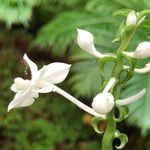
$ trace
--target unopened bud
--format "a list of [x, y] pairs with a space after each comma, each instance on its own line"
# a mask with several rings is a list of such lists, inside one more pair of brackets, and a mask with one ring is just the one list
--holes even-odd
[[113, 109], [114, 105], [114, 98], [112, 94], [110, 93], [102, 93], [98, 94], [98, 95], [94, 97], [92, 104], [92, 107], [97, 113], [102, 114], [106, 114], [108, 113]]
[[92, 35], [93, 34], [85, 30], [79, 29], [77, 28], [78, 35], [77, 36], [77, 42], [80, 48], [84, 50], [90, 54], [94, 55], [96, 57], [100, 58], [104, 57], [104, 55], [98, 52], [95, 47], [94, 42], [94, 36]]
[[126, 21], [126, 26], [136, 25], [137, 21], [137, 16], [135, 12], [133, 11], [131, 11], [128, 15]]
[[150, 56], [150, 42], [143, 42], [139, 44], [134, 53], [135, 57], [137, 58], [141, 58], [141, 59], [145, 58], [149, 58]]

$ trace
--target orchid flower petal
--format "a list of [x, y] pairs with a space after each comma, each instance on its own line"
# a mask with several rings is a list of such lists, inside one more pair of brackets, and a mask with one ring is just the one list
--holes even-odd
[[36, 75], [38, 68], [36, 64], [32, 61], [30, 60], [26, 54], [24, 54], [23, 58], [26, 62], [30, 69], [32, 77], [35, 75]]
[[113, 87], [116, 81], [116, 79], [115, 78], [111, 78], [109, 82], [107, 84], [103, 91], [103, 93], [106, 93], [111, 89], [112, 85]]
[[34, 85], [34, 83], [39, 81], [40, 80], [41, 80], [47, 69], [47, 66], [43, 66], [43, 67], [35, 73], [37, 74], [32, 77], [32, 82]]
[[42, 78], [42, 80], [47, 81], [53, 84], [57, 84], [62, 82], [63, 81], [64, 81], [68, 74], [70, 69], [71, 65], [65, 63], [55, 62], [56, 63], [52, 63], [48, 65], [46, 70]]
[[34, 101], [34, 98], [37, 98], [38, 96], [36, 92], [32, 90], [32, 87], [30, 87], [24, 92], [20, 92], [16, 94], [14, 98], [10, 103], [8, 107], [8, 111], [9, 111], [14, 108], [22, 107], [26, 107], [32, 105]]
[[122, 53], [132, 58], [136, 58], [134, 54], [134, 52], [129, 52], [125, 51]]
[[146, 89], [144, 89], [142, 90], [135, 95], [125, 99], [121, 99], [116, 101], [116, 105], [117, 104], [121, 106], [130, 104], [138, 100], [144, 96], [146, 92]]
[[136, 68], [133, 70], [137, 73], [141, 73], [141, 74], [150, 72], [150, 62], [145, 65], [147, 67], [142, 68]]
[[16, 87], [16, 86], [15, 82], [13, 85], [12, 83], [11, 90], [14, 92], [19, 92]]
[[141, 73], [141, 74], [150, 72], [150, 67], [146, 67], [142, 68], [139, 68], [141, 69], [136, 68], [133, 70], [137, 73]]
[[38, 89], [37, 92], [40, 93], [48, 93], [53, 91], [53, 88], [51, 87], [45, 87]]

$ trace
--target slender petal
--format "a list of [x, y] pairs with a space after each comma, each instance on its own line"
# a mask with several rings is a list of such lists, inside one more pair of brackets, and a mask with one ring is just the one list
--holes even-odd
[[63, 81], [64, 81], [68, 74], [70, 69], [71, 65], [65, 63], [55, 62], [56, 63], [52, 63], [48, 65], [46, 70], [42, 78], [42, 80], [48, 81], [49, 82], [53, 84], [57, 84], [62, 82]]
[[37, 92], [40, 93], [48, 93], [53, 91], [53, 88], [51, 87], [45, 87], [38, 89]]
[[35, 73], [37, 74], [32, 77], [32, 84], [34, 84], [41, 80], [46, 72], [47, 68], [47, 66], [43, 66], [43, 67]]
[[142, 74], [150, 72], [150, 67], [146, 67], [142, 68], [139, 68], [141, 69], [136, 68], [133, 70], [137, 73], [141, 73]]
[[116, 105], [117, 104], [121, 106], [130, 104], [138, 100], [144, 96], [146, 92], [146, 89], [141, 90], [140, 92], [135, 95], [125, 99], [121, 99], [116, 101]]
[[8, 107], [8, 111], [9, 111], [14, 108], [22, 107], [26, 107], [32, 105], [34, 101], [35, 100], [33, 99], [38, 97], [38, 93], [33, 90], [32, 91], [32, 87], [30, 87], [24, 92], [20, 92], [16, 94], [14, 98], [10, 103]]
[[103, 91], [103, 93], [106, 93], [111, 89], [112, 85], [113, 87], [116, 81], [116, 79], [115, 78], [111, 78], [107, 85], [106, 86]]
[[35, 74], [36, 75], [38, 68], [36, 64], [32, 61], [30, 60], [26, 54], [24, 54], [23, 59], [25, 60], [29, 67], [31, 72], [32, 78]]
[[128, 52], [124, 51], [123, 53], [128, 56], [134, 58], [135, 58], [134, 52]]

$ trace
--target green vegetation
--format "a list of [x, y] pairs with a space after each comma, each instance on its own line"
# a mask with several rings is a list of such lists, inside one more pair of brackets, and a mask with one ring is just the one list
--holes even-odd
[[[57, 61], [73, 64], [70, 75], [64, 83], [59, 86], [81, 99], [85, 103], [90, 105], [93, 98], [98, 92], [100, 87], [101, 79], [98, 73], [96, 59], [78, 48], [76, 41], [76, 28], [82, 28], [93, 33], [95, 40], [95, 44], [98, 50], [102, 52], [114, 52], [118, 44], [114, 43], [111, 47], [112, 42], [117, 35], [118, 26], [123, 16], [111, 16], [114, 12], [117, 14], [116, 10], [123, 9], [132, 9], [139, 11], [146, 9], [150, 9], [150, 4], [148, 0], [100, 0], [24, 0], [0, 0], [0, 91], [0, 148], [3, 150], [31, 150], [45, 150], [49, 149], [68, 150], [76, 149], [87, 150], [97, 150], [99, 147], [100, 140], [98, 135], [94, 131], [90, 125], [90, 115], [86, 114], [71, 103], [56, 94], [41, 95], [31, 107], [13, 110], [7, 114], [7, 107], [14, 95], [9, 89], [15, 77], [22, 75], [22, 77], [29, 78], [31, 74], [24, 75], [25, 66], [22, 62], [22, 57], [25, 52], [36, 62], [41, 66]], [[140, 148], [138, 150], [149, 149], [150, 145], [150, 92], [142, 100], [137, 102], [130, 106], [130, 115], [128, 119], [119, 126], [120, 130], [129, 135], [131, 140], [125, 149]], [[127, 87], [124, 88], [122, 97], [133, 95], [145, 87], [150, 91], [150, 74], [138, 75], [133, 79], [129, 81]], [[136, 35], [131, 44], [129, 49], [134, 50], [138, 43], [148, 38], [150, 31], [150, 22], [147, 21]], [[138, 67], [142, 67], [149, 59], [142, 61]], [[111, 69], [111, 63], [106, 66], [106, 72]]]

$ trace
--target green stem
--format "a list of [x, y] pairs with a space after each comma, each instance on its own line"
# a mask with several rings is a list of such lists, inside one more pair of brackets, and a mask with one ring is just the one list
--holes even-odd
[[[112, 150], [113, 148], [113, 144], [114, 134], [116, 130], [116, 122], [113, 118], [114, 114], [114, 111], [113, 111], [109, 113], [107, 117], [107, 125], [102, 141], [102, 150]], [[116, 78], [118, 80], [119, 80], [121, 71], [123, 66], [122, 53], [126, 49], [130, 42], [134, 34], [134, 32], [131, 33], [127, 35], [126, 36], [126, 37], [122, 42], [119, 48], [118, 47], [117, 55], [117, 59], [118, 57], [116, 64], [112, 73], [112, 76]], [[113, 91], [110, 91], [115, 95], [115, 99], [120, 97], [121, 88], [119, 84], [121, 83], [118, 82]]]
[[116, 130], [116, 123], [114, 119], [113, 118], [113, 111], [109, 113], [107, 117], [107, 125], [102, 141], [102, 150], [112, 150], [113, 148], [113, 144], [112, 144], [114, 136], [114, 134]]

